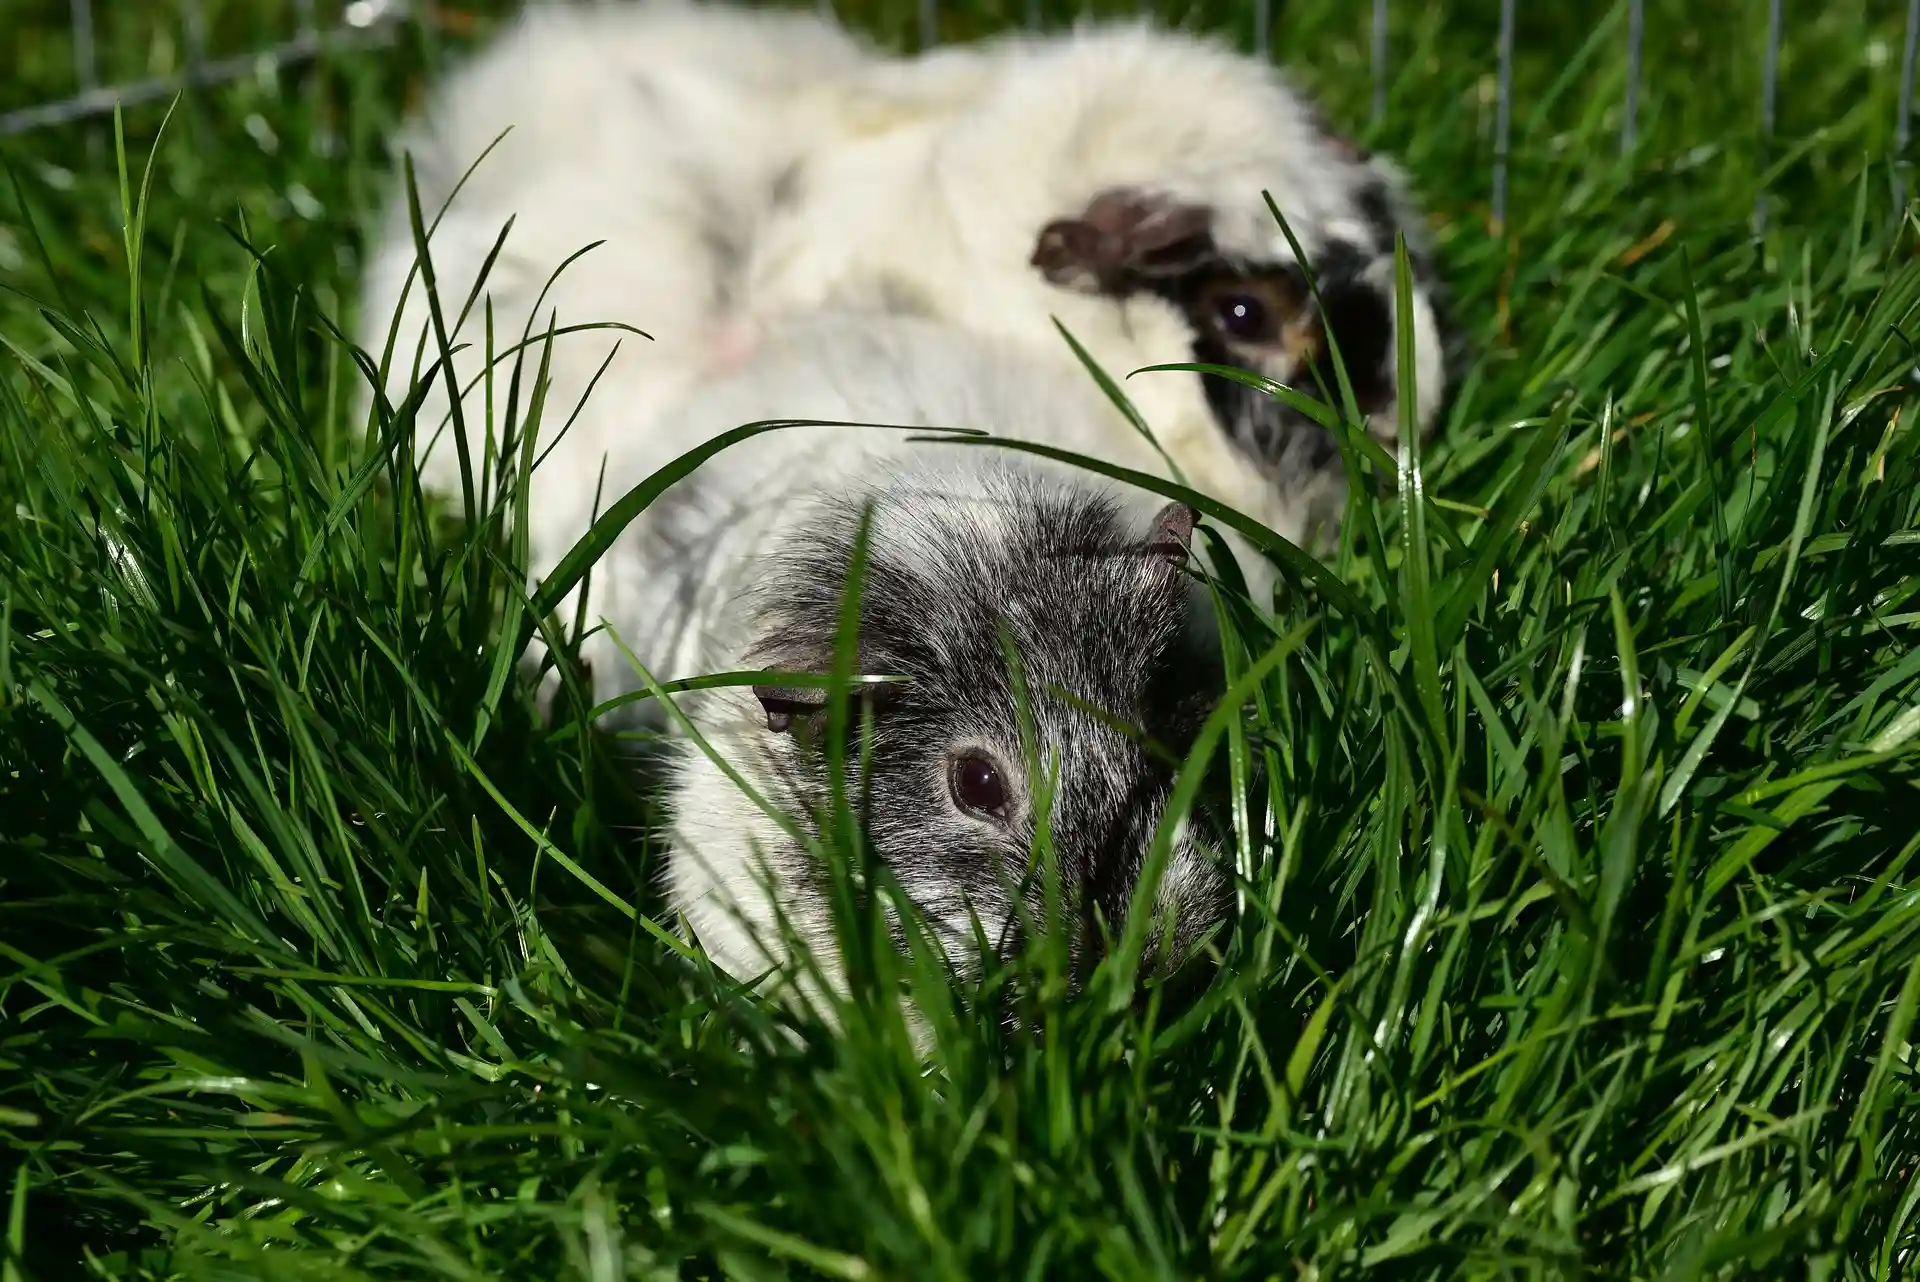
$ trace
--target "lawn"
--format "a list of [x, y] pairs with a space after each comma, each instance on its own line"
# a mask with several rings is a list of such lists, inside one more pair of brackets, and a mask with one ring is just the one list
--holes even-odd
[[[1277, 4], [1274, 47], [1342, 124], [1404, 159], [1430, 206], [1474, 363], [1441, 438], [1358, 494], [1327, 583], [1297, 582], [1229, 638], [1235, 672], [1267, 663], [1216, 743], [1246, 787], [1234, 855], [1251, 873], [1213, 983], [1175, 1002], [1110, 974], [1069, 998], [1047, 949], [973, 988], [879, 957], [929, 1011], [935, 1048], [923, 1066], [893, 1001], [854, 1004], [836, 1032], [756, 1006], [665, 940], [645, 789], [622, 745], [565, 716], [549, 726], [514, 671], [519, 573], [497, 520], [466, 527], [433, 508], [351, 414], [359, 371], [343, 341], [364, 226], [390, 174], [382, 143], [436, 61], [492, 28], [487, 5], [446, 7], [393, 43], [183, 98], [109, 118], [0, 141], [0, 1279], [642, 1279], [1912, 1277], [1920, 1232], [1920, 443], [1912, 391], [1920, 269], [1893, 162], [1903, 14], [1888, 0], [1788, 6], [1775, 134], [1762, 134], [1763, 0], [1650, 0], [1636, 148], [1620, 154], [1625, 6], [1525, 5], [1515, 34], [1510, 218], [1491, 224], [1497, 3], [1396, 0], [1385, 113], [1372, 124], [1366, 6], [1346, 0]], [[70, 89], [65, 3], [9, 0], [0, 50], [0, 113]], [[102, 77], [168, 73], [183, 52], [132, 5], [99, 5]], [[232, 53], [291, 29], [281, 0], [203, 0], [209, 48]], [[1025, 17], [1025, 3], [954, 0], [940, 15], [949, 39]], [[918, 9], [903, 0], [865, 0], [842, 11], [890, 39], [912, 41]], [[1247, 36], [1246, 9], [1204, 0], [1186, 15]], [[1024, 1015], [1012, 1029], [976, 1014], [1012, 1000]]]

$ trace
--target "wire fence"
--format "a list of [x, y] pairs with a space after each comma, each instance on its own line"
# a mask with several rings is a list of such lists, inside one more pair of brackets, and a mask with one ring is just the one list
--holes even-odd
[[[94, 0], [70, 0], [75, 92], [67, 97], [0, 113], [0, 138], [110, 113], [116, 108], [167, 97], [184, 88], [219, 84], [319, 57], [330, 51], [387, 42], [415, 13], [408, 0], [354, 0], [344, 6], [336, 23], [320, 25], [314, 0], [294, 0], [295, 31], [282, 40], [234, 57], [207, 58], [202, 0], [178, 0], [187, 53], [184, 69], [173, 75], [101, 85], [95, 55]], [[1495, 226], [1505, 223], [1512, 133], [1514, 34], [1517, 0], [1501, 0], [1497, 43], [1491, 205]], [[1920, 44], [1920, 0], [1907, 0], [1895, 130], [1895, 203], [1904, 205], [1908, 177], [1917, 48]], [[1623, 154], [1631, 152], [1637, 141], [1644, 64], [1645, 0], [1628, 0], [1626, 27], [1626, 68], [1619, 144]], [[1785, 0], [1768, 0], [1768, 21], [1759, 109], [1761, 146], [1770, 148], [1776, 128]], [[1376, 124], [1385, 114], [1393, 68], [1389, 65], [1390, 0], [1371, 0], [1369, 38], [1372, 116]], [[1274, 0], [1254, 0], [1251, 35], [1256, 49], [1271, 50]], [[922, 47], [938, 42], [940, 0], [917, 0], [917, 26]], [[1766, 227], [1767, 205], [1764, 192], [1755, 198], [1755, 230]], [[1039, 26], [1039, 0], [1026, 0], [1028, 25]], [[818, 0], [821, 12], [832, 15], [834, 0]]]
[[[127, 107], [172, 96], [185, 88], [219, 85], [315, 59], [327, 52], [379, 44], [390, 40], [411, 11], [405, 0], [354, 0], [343, 7], [337, 22], [321, 26], [315, 0], [293, 0], [294, 31], [282, 39], [237, 55], [210, 58], [207, 53], [208, 26], [201, 0], [177, 0], [186, 54], [183, 67], [177, 73], [102, 85], [99, 78], [94, 0], [69, 0], [74, 88], [69, 96], [0, 113], [0, 138], [110, 114], [118, 106]], [[131, 0], [147, 5], [155, 0]]]

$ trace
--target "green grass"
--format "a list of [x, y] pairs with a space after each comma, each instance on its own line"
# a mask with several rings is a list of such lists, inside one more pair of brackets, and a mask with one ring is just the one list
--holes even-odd
[[[0, 188], [0, 1159], [6, 1278], [780, 1278], [1908, 1277], [1920, 1238], [1920, 1110], [1912, 1028], [1920, 998], [1920, 445], [1911, 390], [1920, 271], [1889, 180], [1900, 6], [1845, 0], [1789, 17], [1778, 142], [1757, 137], [1764, 3], [1652, 1], [1641, 150], [1617, 158], [1622, 15], [1586, 5], [1522, 6], [1510, 224], [1487, 227], [1494, 3], [1402, 6], [1388, 118], [1370, 139], [1404, 157], [1427, 195], [1478, 356], [1445, 437], [1355, 511], [1327, 585], [1236, 631], [1230, 649], [1254, 696], [1220, 741], [1236, 771], [1265, 766], [1234, 853], [1253, 871], [1220, 976], [1192, 1006], [1131, 1002], [1117, 981], [1069, 1002], [1043, 957], [1021, 974], [1026, 1031], [1001, 1033], [913, 971], [937, 1038], [924, 1072], [891, 1005], [873, 1001], [795, 1035], [658, 940], [645, 802], [614, 743], [541, 724], [509, 664], [517, 571], [496, 523], [466, 532], [424, 510], [401, 462], [369, 450], [349, 412], [358, 372], [327, 324], [350, 305], [360, 227], [386, 181], [379, 144], [439, 47], [428, 39], [183, 101], [156, 147], [163, 107], [129, 113], [124, 181], [110, 123], [11, 140]], [[1275, 41], [1342, 122], [1366, 121], [1364, 5], [1291, 0]], [[65, 89], [64, 4], [11, 5], [3, 107]], [[273, 6], [208, 3], [215, 44], [245, 43]], [[107, 74], [172, 55], [127, 35], [103, 44]], [[914, 29], [910, 5], [867, 0], [859, 18], [895, 36]], [[1015, 15], [991, 2], [945, 15], [954, 37]], [[1762, 172], [1772, 197], [1764, 241], [1748, 230]]]

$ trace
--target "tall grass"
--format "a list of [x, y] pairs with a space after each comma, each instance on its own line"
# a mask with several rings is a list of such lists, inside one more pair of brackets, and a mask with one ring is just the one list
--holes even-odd
[[[423, 500], [403, 449], [406, 407], [367, 434], [350, 412], [362, 367], [340, 338], [359, 227], [386, 174], [378, 147], [431, 49], [415, 45], [182, 104], [156, 143], [160, 112], [10, 144], [0, 206], [0, 1124], [7, 1278], [168, 1278], [1789, 1277], [1894, 1278], [1912, 1273], [1920, 1190], [1913, 1024], [1920, 999], [1920, 465], [1914, 406], [1915, 226], [1891, 213], [1892, 14], [1840, 4], [1791, 25], [1779, 146], [1756, 138], [1757, 5], [1649, 5], [1653, 69], [1639, 151], [1617, 160], [1618, 12], [1531, 9], [1521, 32], [1512, 219], [1485, 224], [1490, 3], [1432, 6], [1397, 30], [1390, 112], [1373, 139], [1403, 155], [1428, 195], [1478, 357], [1442, 439], [1366, 476], [1337, 554], [1265, 616], [1233, 614], [1229, 667], [1250, 695], [1218, 743], [1244, 794], [1233, 857], [1249, 878], [1217, 978], [1191, 1003], [1138, 1000], [1123, 983], [1073, 999], [1045, 964], [954, 993], [908, 967], [934, 1033], [927, 1067], [892, 1003], [854, 1002], [836, 1032], [756, 1006], [663, 936], [648, 804], [622, 748], [565, 715], [550, 729], [513, 666], [523, 632], [511, 468], [468, 523]], [[1285, 5], [1275, 38], [1341, 120], [1365, 119], [1362, 13], [1331, 0]], [[57, 81], [51, 37], [22, 41], [16, 86]], [[1012, 1030], [975, 1012], [1016, 986], [1027, 1017]], [[1762, 176], [1773, 196], [1763, 241], [1747, 225]], [[1003, 15], [952, 5], [953, 35]], [[889, 3], [858, 16], [906, 30], [911, 11]]]

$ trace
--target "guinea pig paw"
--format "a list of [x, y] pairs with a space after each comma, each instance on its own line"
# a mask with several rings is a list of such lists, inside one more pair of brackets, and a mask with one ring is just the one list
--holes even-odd
[[1051, 283], [1087, 292], [1122, 293], [1144, 280], [1182, 275], [1215, 255], [1211, 232], [1213, 212], [1209, 207], [1185, 203], [1169, 195], [1131, 187], [1104, 190], [1076, 217], [1053, 220], [1042, 229], [1030, 261]]

